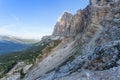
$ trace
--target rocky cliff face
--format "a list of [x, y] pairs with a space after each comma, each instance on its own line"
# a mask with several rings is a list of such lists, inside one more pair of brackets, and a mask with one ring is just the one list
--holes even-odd
[[59, 17], [56, 24], [55, 25], [54, 31], [53, 34], [55, 36], [67, 36], [69, 33], [69, 26], [73, 15], [67, 12], [65, 12], [62, 14], [63, 15]]
[[[90, 4], [83, 10], [78, 10], [76, 14], [70, 17], [71, 16], [63, 16], [66, 18], [60, 18], [59, 25], [55, 26], [55, 28], [53, 34], [55, 36], [61, 36], [61, 35], [65, 37], [59, 45], [53, 50], [49, 56], [42, 61], [26, 76], [25, 80], [119, 80], [120, 78], [120, 73], [119, 75], [120, 69], [120, 34], [120, 0], [90, 0]], [[117, 72], [114, 71], [118, 70], [117, 71]]]

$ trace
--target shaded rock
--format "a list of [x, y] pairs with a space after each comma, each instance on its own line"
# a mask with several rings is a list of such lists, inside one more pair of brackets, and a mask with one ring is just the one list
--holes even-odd
[[87, 69], [100, 70], [105, 70], [110, 68], [115, 67], [117, 66], [116, 62], [119, 63], [117, 62], [120, 58], [120, 41], [114, 41], [112, 42], [111, 42], [104, 44], [101, 46], [97, 47], [92, 55], [91, 55], [89, 60], [87, 64], [88, 64]]
[[120, 61], [119, 59], [116, 63], [116, 64], [120, 66]]
[[80, 72], [74, 73], [72, 76], [72, 74], [68, 76], [62, 77], [64, 78], [54, 79], [57, 80], [119, 80], [120, 76], [120, 72], [119, 74], [120, 70], [120, 67], [117, 67], [103, 71], [93, 71], [85, 70]]

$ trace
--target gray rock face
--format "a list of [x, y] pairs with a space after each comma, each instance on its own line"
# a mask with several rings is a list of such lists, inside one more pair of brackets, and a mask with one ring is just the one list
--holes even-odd
[[[75, 73], [81, 75], [81, 74], [85, 74], [86, 76], [85, 80], [87, 78], [90, 78], [87, 80], [93, 80], [91, 79], [100, 80], [101, 78], [105, 79], [103, 78], [107, 79], [105, 77], [100, 74], [100, 75], [100, 79], [96, 74], [98, 74], [100, 73], [97, 72], [101, 71], [102, 75], [103, 74], [107, 72], [103, 70], [108, 70], [108, 74], [109, 74], [111, 74], [110, 70], [108, 69], [113, 68], [114, 71], [114, 67], [119, 67], [120, 51], [120, 41], [113, 41], [115, 42], [110, 42], [102, 45], [96, 48], [93, 54], [89, 55], [84, 55], [83, 57], [83, 55], [78, 57], [72, 61], [68, 61], [66, 64], [49, 73], [48, 73], [44, 76], [38, 79], [39, 80], [60, 80], [58, 79], [63, 80], [76, 80], [76, 78], [80, 79], [81, 80], [82, 77], [80, 75], [79, 77], [75, 75], [73, 77], [73, 73], [74, 75]], [[115, 76], [118, 74], [115, 75], [110, 78], [106, 80], [111, 80], [112, 77], [115, 77], [115, 80], [120, 79]], [[95, 74], [94, 75], [93, 70], [95, 70]], [[67, 77], [69, 79], [66, 79], [66, 75]], [[86, 72], [89, 71], [91, 73]], [[107, 74], [104, 74], [106, 75], [107, 75]], [[91, 74], [91, 78], [90, 76]], [[107, 76], [111, 76], [109, 75]], [[87, 71], [86, 70], [87, 68]], [[61, 78], [62, 77], [64, 78]]]
[[19, 74], [21, 73], [15, 73], [11, 75], [12, 76], [2, 78], [1, 80], [20, 80], [21, 75]]
[[[54, 69], [52, 68], [45, 73], [38, 75], [32, 79], [31, 80], [37, 79], [38, 80], [119, 80], [120, 78], [120, 69], [119, 71], [120, 59], [120, 21], [119, 23], [120, 15], [120, 1], [118, 0], [90, 0], [90, 5], [89, 5], [83, 10], [78, 10], [78, 11], [75, 15], [70, 18], [69, 24], [70, 25], [66, 26], [66, 22], [69, 17], [67, 19], [65, 15], [64, 17], [66, 18], [60, 18], [60, 21], [63, 21], [64, 25], [65, 23], [64, 27], [60, 25], [57, 25], [57, 27], [55, 27], [53, 35], [60, 36], [66, 36], [70, 38], [71, 36], [73, 37], [74, 36], [73, 44], [69, 45], [68, 49], [66, 51], [66, 47], [63, 47], [64, 49], [62, 49], [63, 52], [61, 53], [65, 52], [64, 55], [66, 55], [67, 54], [66, 58], [64, 58], [61, 56], [59, 60], [61, 60], [61, 61], [53, 60], [58, 58], [56, 57], [53, 58], [55, 59], [50, 59], [48, 60], [52, 60], [53, 62], [52, 63], [56, 62], [56, 64], [61, 62], [62, 60], [64, 63], [62, 64], [57, 65], [59, 66], [55, 66], [54, 64], [49, 63], [49, 67], [51, 67], [54, 65]], [[31, 75], [36, 75], [31, 73], [34, 72], [38, 73], [37, 70], [35, 72], [34, 70], [27, 76], [29, 80], [31, 76]], [[71, 50], [74, 50], [74, 53], [70, 54]], [[59, 55], [57, 53], [53, 55]], [[41, 66], [46, 68], [46, 66]], [[70, 57], [68, 57], [67, 57], [69, 54]], [[40, 71], [39, 67], [38, 70], [39, 71]], [[72, 43], [70, 42], [71, 43], [66, 43], [68, 44]], [[48, 58], [44, 59], [47, 60]], [[118, 70], [117, 71], [117, 72], [114, 71]]]
[[81, 72], [77, 72], [72, 74], [69, 76], [67, 76], [56, 80], [119, 80], [120, 76], [119, 70], [120, 72], [120, 67], [115, 67], [104, 71], [93, 71], [85, 70]]
[[63, 15], [59, 17], [55, 26], [53, 34], [55, 36], [67, 36], [69, 33], [69, 26], [73, 15], [67, 12], [65, 12], [62, 14]]
[[84, 68], [95, 70], [105, 70], [110, 68], [115, 67], [119, 65], [120, 53], [120, 40], [118, 41], [113, 41], [108, 43], [102, 44], [104, 45], [99, 46], [96, 48], [95, 49], [93, 54], [89, 56], [88, 55], [88, 60], [89, 61], [85, 62], [85, 66], [86, 64], [89, 65]]
[[[37, 79], [37, 80], [119, 80], [120, 78], [120, 67], [115, 67], [110, 69], [102, 71], [97, 71], [85, 70], [73, 72], [71, 75], [67, 75], [63, 77], [61, 77], [57, 79], [51, 79], [51, 77], [48, 78], [48, 77], [45, 79], [45, 77], [41, 79]], [[53, 75], [52, 72], [51, 75]]]
[[84, 31], [84, 29], [86, 25], [87, 18], [85, 18], [86, 13], [85, 15], [84, 11], [80, 10], [77, 11], [77, 12], [73, 17], [70, 24], [70, 33], [69, 31], [71, 37], [72, 36], [77, 36], [75, 35], [79, 34]]

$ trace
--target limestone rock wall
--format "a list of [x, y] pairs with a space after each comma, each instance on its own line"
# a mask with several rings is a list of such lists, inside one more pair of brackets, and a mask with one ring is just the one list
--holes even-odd
[[[71, 42], [60, 44], [65, 46], [60, 48], [63, 49], [59, 52], [56, 51], [54, 54], [54, 58], [49, 56], [44, 61], [48, 60], [49, 61], [53, 61], [47, 67], [44, 65], [48, 65], [47, 62], [43, 63], [44, 62], [40, 62], [40, 64], [45, 64], [40, 66], [44, 67], [41, 69], [39, 65], [34, 69], [26, 76], [25, 80], [29, 79], [30, 80], [35, 80], [33, 79], [42, 80], [70, 80], [71, 76], [73, 76], [71, 80], [75, 80], [80, 78], [80, 80], [92, 80], [95, 76], [94, 80], [101, 80], [102, 78], [106, 80], [112, 80], [110, 79], [119, 80], [119, 76], [114, 75], [110, 78], [107, 79], [101, 75], [100, 74], [100, 78], [96, 78], [97, 77], [93, 74], [91, 79], [89, 72], [85, 74], [86, 79], [85, 77], [81, 75], [85, 73], [86, 68], [92, 74], [94, 73], [99, 74], [96, 72], [92, 70], [104, 70], [100, 72], [104, 74], [106, 74], [106, 73], [110, 74], [111, 70], [110, 68], [118, 67], [119, 70], [119, 59], [120, 51], [118, 47], [120, 43], [120, 0], [90, 0], [90, 3], [86, 8], [82, 10], [78, 10], [76, 14], [72, 16], [70, 14], [69, 16], [63, 15], [58, 21], [55, 27], [53, 34], [53, 36], [64, 36], [63, 40], [69, 37], [68, 41], [70, 40]], [[78, 76], [74, 75], [75, 73], [76, 72], [82, 76]], [[57, 55], [60, 55], [59, 60], [53, 60], [58, 58]], [[71, 40], [71, 36], [73, 37], [74, 35], [74, 39], [72, 41]], [[43, 74], [41, 71], [46, 71]], [[39, 72], [41, 73], [36, 75], [36, 73], [39, 73]], [[60, 54], [64, 53], [65, 54], [61, 55]], [[60, 63], [59, 65], [56, 63]], [[69, 15], [66, 13], [65, 13], [65, 14]], [[54, 68], [51, 67], [55, 66], [54, 67]], [[49, 70], [46, 69], [49, 68]], [[42, 69], [46, 68], [43, 70]], [[114, 69], [113, 72], [114, 74]]]

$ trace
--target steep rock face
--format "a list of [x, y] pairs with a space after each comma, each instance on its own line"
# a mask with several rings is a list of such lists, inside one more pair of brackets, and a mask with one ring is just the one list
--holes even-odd
[[[63, 55], [60, 56], [58, 61], [57, 60], [51, 64], [49, 62], [49, 68], [53, 66], [54, 65], [54, 68], [49, 69], [49, 70], [45, 70], [43, 73], [39, 70], [44, 71], [38, 67], [35, 72], [35, 70], [34, 70], [28, 75], [26, 79], [31, 80], [37, 79], [38, 80], [75, 80], [79, 79], [86, 80], [99, 80], [103, 79], [108, 80], [114, 79], [112, 80], [118, 80], [120, 76], [118, 76], [114, 75], [110, 76], [112, 71], [113, 75], [114, 74], [116, 69], [120, 69], [118, 66], [119, 66], [120, 60], [119, 62], [120, 56], [119, 58], [120, 52], [120, 47], [119, 49], [120, 39], [120, 1], [118, 0], [90, 0], [90, 4], [83, 10], [79, 10], [72, 18], [70, 22], [69, 29], [69, 37], [74, 36], [76, 37], [69, 43], [62, 43], [68, 47], [63, 46], [61, 47], [62, 51], [59, 52], [65, 52], [63, 58]], [[51, 55], [45, 59], [43, 60], [54, 61], [54, 59], [58, 58], [58, 56], [55, 57], [55, 55], [62, 54], [60, 53], [55, 52], [54, 54], [54, 58], [50, 58]], [[95, 70], [104, 70], [99, 72], [101, 73], [99, 77], [98, 79], [96, 74], [100, 73], [98, 72], [100, 71], [92, 71]], [[107, 75], [107, 73], [110, 78], [105, 77], [102, 75]], [[34, 74], [39, 73], [40, 72], [42, 73], [34, 76]], [[46, 66], [43, 66], [48, 63], [46, 62], [42, 67], [44, 67], [46, 68]], [[61, 65], [61, 61], [64, 62], [64, 64], [62, 64]], [[81, 75], [73, 75], [76, 74], [76, 73]], [[68, 46], [71, 42], [72, 44]], [[43, 63], [43, 61], [39, 63]], [[113, 68], [113, 72], [112, 69], [109, 68]], [[60, 63], [59, 66], [58, 63], [59, 63]], [[86, 70], [87, 68], [88, 72]], [[57, 65], [55, 66], [56, 63]], [[116, 68], [113, 67], [118, 67]], [[89, 73], [90, 71], [90, 75]], [[32, 74], [32, 78], [31, 76]]]
[[69, 33], [69, 26], [73, 15], [67, 12], [65, 12], [62, 14], [63, 15], [59, 17], [55, 26], [53, 34], [55, 36], [67, 36]]
[[79, 10], [77, 12], [73, 17], [70, 24], [70, 33], [69, 31], [71, 37], [72, 36], [77, 36], [75, 35], [79, 34], [84, 31], [84, 29], [86, 25], [86, 20], [84, 12], [85, 11]]
[[89, 16], [88, 14], [86, 20], [87, 24], [87, 25], [82, 35], [81, 34], [81, 39], [79, 40], [82, 47], [81, 46], [82, 50], [82, 53], [84, 53], [88, 54], [93, 53], [94, 50], [96, 46], [97, 46], [104, 43], [115, 40], [119, 40], [120, 36], [115, 34], [117, 33], [115, 32], [119, 33], [120, 27], [119, 29], [120, 24], [119, 26], [120, 22], [119, 21], [119, 16], [115, 17], [116, 13], [118, 15], [120, 12], [119, 13], [120, 7], [119, 7], [120, 2], [119, 1], [117, 2], [109, 1], [111, 2], [107, 2], [106, 5], [102, 5], [102, 6], [98, 4], [90, 5], [85, 9], [83, 10], [85, 14], [89, 13]]

